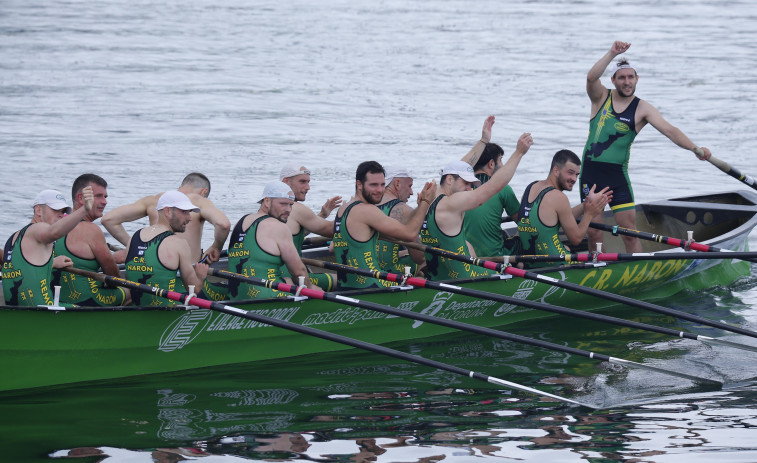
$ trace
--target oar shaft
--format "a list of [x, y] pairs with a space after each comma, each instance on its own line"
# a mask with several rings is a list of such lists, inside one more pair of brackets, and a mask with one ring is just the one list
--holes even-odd
[[723, 172], [729, 175], [754, 189], [757, 189], [757, 183], [754, 178], [742, 173], [740, 170], [732, 166], [728, 163], [718, 158], [711, 156], [708, 161]]
[[551, 262], [608, 262], [654, 260], [695, 260], [702, 259], [709, 260], [728, 259], [751, 260], [757, 258], [757, 252], [723, 250], [710, 252], [670, 252], [648, 253], [600, 253], [596, 254], [581, 253], [557, 255], [521, 255], [484, 257], [482, 259], [500, 263], [507, 259], [510, 263]]
[[129, 281], [124, 279], [68, 267], [63, 270], [98, 280], [136, 290], [154, 294], [159, 297], [194, 305], [205, 309], [214, 310], [265, 324], [358, 348], [419, 364], [496, 384], [555, 399], [559, 401], [592, 408], [596, 408], [576, 401], [516, 383], [422, 357], [406, 353], [382, 346], [369, 343], [344, 336], [289, 322], [265, 316], [224, 304], [195, 297], [189, 298], [183, 294]]
[[565, 281], [521, 269], [476, 258], [461, 255], [441, 249], [415, 243], [406, 243], [400, 243], [408, 247], [422, 248], [424, 251], [497, 271], [504, 272], [511, 275], [586, 294], [616, 302], [668, 315], [735, 333], [757, 338], [757, 332], [730, 325], [643, 301]]

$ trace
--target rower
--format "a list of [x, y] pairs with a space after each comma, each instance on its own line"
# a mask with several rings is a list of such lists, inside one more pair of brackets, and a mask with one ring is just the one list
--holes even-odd
[[[519, 213], [518, 227], [522, 254], [529, 255], [547, 254], [552, 255], [562, 255], [570, 253], [559, 239], [558, 233], [561, 226], [572, 246], [580, 244], [586, 235], [591, 221], [602, 214], [604, 208], [612, 197], [612, 193], [607, 186], [597, 193], [593, 184], [584, 202], [572, 208], [564, 191], [571, 191], [578, 178], [581, 162], [577, 155], [571, 151], [563, 149], [557, 152], [553, 157], [548, 177], [543, 180], [533, 182], [526, 188], [522, 198]], [[579, 216], [581, 220], [577, 223]]]
[[[374, 161], [366, 161], [357, 166], [355, 182], [355, 195], [347, 202], [341, 205], [336, 215], [333, 242], [335, 261], [342, 264], [372, 270], [380, 270], [378, 265], [377, 244], [379, 233], [392, 239], [411, 241], [415, 239], [422, 225], [423, 220], [433, 197], [436, 186], [435, 182], [427, 182], [418, 196], [418, 207], [420, 213], [415, 214], [407, 223], [403, 223], [382, 213], [376, 205], [380, 203], [385, 191], [385, 171], [379, 163]], [[341, 289], [350, 289], [392, 286], [389, 282], [348, 273], [339, 272], [339, 285]]]
[[7, 305], [21, 306], [54, 305], [50, 284], [53, 268], [61, 268], [73, 265], [73, 261], [67, 256], [53, 257], [54, 242], [74, 229], [85, 216], [91, 212], [94, 207], [94, 195], [91, 187], [84, 187], [81, 192], [83, 206], [72, 212], [62, 193], [55, 190], [44, 190], [37, 195], [33, 204], [33, 216], [30, 224], [13, 234], [5, 243], [2, 272], [4, 301]]
[[[198, 291], [203, 288], [203, 284], [207, 275], [208, 265], [203, 263], [195, 263], [189, 243], [177, 234], [184, 232], [191, 219], [191, 213], [199, 213], [199, 208], [183, 193], [177, 190], [172, 190], [161, 194], [156, 206], [158, 217], [157, 223], [137, 231], [130, 240], [126, 261], [126, 280], [137, 282], [179, 293], [185, 292], [187, 288], [193, 287]], [[135, 305], [144, 306], [176, 305], [156, 295], [135, 291], [132, 298]], [[178, 271], [180, 279], [176, 276]]]
[[[466, 212], [464, 224], [466, 237], [477, 256], [500, 256], [516, 254], [518, 245], [518, 237], [507, 238], [502, 229], [501, 223], [504, 212], [516, 221], [520, 204], [511, 186], [507, 185], [498, 191], [481, 206]], [[473, 166], [474, 174], [478, 181], [473, 184], [473, 190], [489, 181], [494, 174], [501, 168], [504, 151], [497, 143], [491, 143], [491, 129], [494, 122], [494, 116], [490, 116], [486, 119], [482, 132], [482, 137], [471, 150], [462, 160]]]
[[[464, 225], [466, 212], [481, 206], [509, 183], [521, 159], [529, 149], [533, 142], [530, 133], [525, 133], [520, 136], [515, 150], [506, 163], [492, 175], [491, 179], [476, 189], [472, 189], [472, 184], [477, 181], [472, 166], [465, 162], [457, 160], [449, 163], [442, 169], [440, 182], [436, 192], [436, 198], [431, 205], [421, 232], [421, 240], [424, 245], [440, 248], [470, 257], [476, 255], [467, 240]], [[430, 279], [440, 280], [475, 277], [490, 274], [490, 271], [480, 269], [452, 259], [441, 257], [437, 254], [426, 253], [427, 271]]]
[[[274, 181], [265, 185], [258, 213], [245, 215], [236, 223], [231, 235], [228, 256], [228, 271], [248, 276], [290, 283], [283, 273], [281, 266], [285, 265], [293, 279], [295, 284], [299, 284], [299, 277], [303, 277], [304, 286], [311, 289], [321, 289], [310, 281], [307, 270], [298, 253], [286, 222], [291, 213], [295, 197], [290, 186], [280, 181]], [[289, 297], [288, 293], [246, 283], [242, 283], [237, 280], [229, 280], [228, 296], [232, 300], [244, 300], [275, 297]]]
[[[386, 187], [381, 202], [377, 205], [381, 211], [390, 217], [402, 223], [407, 223], [413, 216], [417, 210], [406, 204], [412, 194], [413, 179], [409, 174], [406, 168], [399, 166], [387, 166], [385, 179]], [[409, 274], [416, 274], [419, 268], [425, 265], [424, 253], [414, 249], [408, 250], [398, 244], [384, 240], [378, 240], [378, 251], [379, 265], [382, 271], [405, 274], [405, 267], [409, 268]], [[420, 238], [416, 236], [416, 241], [420, 242]]]
[[[299, 255], [301, 256], [304, 238], [310, 231], [328, 239], [333, 237], [334, 222], [327, 219], [333, 210], [341, 205], [341, 196], [334, 196], [326, 201], [317, 215], [309, 208], [303, 204], [310, 189], [311, 172], [305, 166], [295, 165], [289, 165], [283, 167], [280, 173], [280, 180], [289, 186], [294, 194], [295, 201], [290, 214], [286, 221], [286, 225], [292, 234], [294, 243]], [[312, 273], [308, 275], [314, 283], [326, 291], [331, 290], [335, 285], [332, 278], [332, 274], [326, 273]], [[285, 266], [283, 270], [286, 277], [291, 277]]]
[[[210, 191], [210, 182], [205, 175], [195, 172], [187, 175], [183, 180], [178, 190], [186, 195], [195, 206], [198, 212], [192, 213], [191, 220], [187, 225], [186, 230], [178, 235], [189, 243], [192, 257], [195, 261], [202, 260], [211, 263], [218, 261], [228, 235], [230, 227], [230, 220], [208, 198]], [[121, 206], [104, 215], [101, 222], [111, 235], [124, 245], [129, 246], [130, 237], [122, 224], [129, 221], [133, 221], [149, 216], [150, 225], [156, 225], [158, 221], [156, 206], [163, 192], [158, 194], [144, 197], [131, 204]], [[203, 253], [201, 246], [203, 227], [206, 221], [214, 225], [214, 243]]]
[[[121, 277], [117, 262], [124, 262], [126, 253], [125, 249], [113, 254], [108, 247], [103, 231], [94, 221], [102, 217], [107, 201], [107, 182], [97, 174], [88, 173], [79, 176], [74, 182], [72, 188], [73, 209], [75, 211], [84, 206], [84, 199], [82, 191], [86, 186], [92, 188], [94, 196], [94, 206], [68, 234], [55, 242], [54, 252], [56, 256], [68, 256], [76, 268], [96, 272], [101, 268], [103, 273], [116, 277]], [[119, 287], [106, 287], [100, 282], [76, 274], [55, 270], [53, 274], [53, 286], [61, 285], [60, 302], [80, 306], [115, 306], [128, 305], [130, 301], [129, 291]]]

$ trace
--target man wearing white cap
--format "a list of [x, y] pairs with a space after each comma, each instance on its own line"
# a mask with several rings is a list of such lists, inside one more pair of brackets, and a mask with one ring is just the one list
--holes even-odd
[[[198, 294], [203, 287], [209, 265], [202, 263], [197, 263], [186, 240], [175, 234], [184, 232], [191, 219], [191, 213], [199, 213], [199, 208], [191, 202], [188, 196], [177, 190], [171, 190], [162, 194], [157, 202], [156, 208], [158, 215], [157, 223], [137, 231], [131, 239], [126, 259], [126, 276], [128, 280], [171, 291], [183, 293], [188, 286], [193, 286]], [[135, 305], [146, 306], [158, 306], [175, 305], [175, 302], [151, 294], [133, 291], [132, 298]], [[181, 278], [177, 278], [177, 270]]]
[[[356, 173], [356, 183], [355, 194], [348, 203], [342, 204], [335, 218], [333, 245], [336, 263], [375, 271], [380, 270], [378, 265], [377, 244], [379, 234], [398, 240], [411, 241], [416, 238], [422, 224], [423, 218], [435, 193], [435, 182], [427, 182], [418, 196], [418, 206], [420, 213], [415, 215], [406, 223], [402, 223], [384, 214], [376, 206], [381, 200], [385, 191], [385, 171], [379, 163], [374, 161], [366, 161], [357, 166]], [[340, 271], [339, 275], [339, 286], [343, 289], [351, 289], [393, 286], [391, 282]]]
[[[76, 268], [96, 272], [101, 268], [104, 274], [121, 277], [115, 256], [108, 247], [103, 231], [94, 221], [102, 217], [107, 201], [107, 182], [97, 174], [85, 173], [76, 178], [72, 187], [72, 198], [75, 211], [84, 206], [82, 190], [86, 187], [91, 187], [94, 195], [94, 207], [73, 230], [55, 242], [55, 256], [70, 256]], [[115, 306], [128, 305], [130, 302], [129, 291], [121, 287], [107, 287], [102, 283], [84, 276], [57, 270], [53, 272], [54, 285], [61, 285], [60, 302], [82, 306]], [[126, 251], [118, 251], [121, 263], [125, 260]]]
[[[304, 276], [305, 286], [312, 289], [320, 289], [309, 280], [307, 270], [298, 253], [286, 223], [291, 213], [295, 197], [290, 186], [280, 181], [274, 181], [265, 185], [258, 213], [245, 215], [236, 224], [231, 235], [228, 254], [228, 271], [236, 273], [285, 283], [282, 265], [285, 265], [297, 285], [299, 276]], [[229, 280], [229, 299], [234, 300], [244, 300], [275, 297], [288, 297], [289, 293], [276, 291], [270, 288]]]
[[50, 285], [53, 268], [61, 268], [72, 265], [71, 259], [64, 256], [53, 258], [53, 248], [54, 242], [72, 230], [94, 207], [94, 197], [91, 186], [82, 190], [83, 207], [72, 213], [62, 194], [55, 190], [45, 190], [38, 194], [33, 204], [33, 216], [31, 223], [12, 235], [7, 241], [4, 248], [2, 273], [5, 304], [24, 306], [51, 305], [54, 303]]
[[[471, 185], [478, 180], [470, 164], [460, 160], [449, 162], [441, 172], [441, 179], [436, 192], [436, 199], [432, 202], [420, 233], [422, 244], [440, 248], [463, 255], [476, 256], [467, 241], [464, 229], [465, 212], [480, 206], [509, 183], [521, 159], [529, 149], [533, 142], [530, 133], [523, 133], [519, 139], [515, 150], [503, 167], [497, 170], [488, 182], [473, 190]], [[458, 261], [441, 257], [435, 254], [426, 253], [427, 272], [430, 278], [439, 280], [474, 277], [487, 274], [491, 272]]]
[[[178, 190], [186, 195], [195, 206], [197, 210], [183, 232], [178, 235], [187, 241], [190, 246], [192, 257], [196, 262], [206, 257], [209, 263], [215, 262], [219, 259], [230, 229], [230, 222], [226, 215], [215, 206], [208, 198], [210, 191], [210, 183], [207, 177], [201, 173], [193, 172], [184, 177]], [[128, 246], [130, 237], [122, 224], [128, 222], [148, 217], [151, 225], [155, 225], [158, 221], [156, 207], [162, 193], [146, 196], [131, 204], [118, 207], [103, 216], [101, 222], [111, 235], [123, 244]], [[214, 241], [203, 254], [202, 247], [202, 235], [205, 222], [212, 224], [214, 228]]]
[[[381, 202], [377, 205], [381, 211], [390, 217], [402, 223], [406, 223], [410, 220], [417, 209], [413, 209], [407, 203], [412, 193], [413, 179], [405, 168], [401, 166], [387, 166], [385, 179], [386, 187]], [[411, 273], [415, 274], [419, 265], [425, 264], [423, 252], [415, 250], [407, 250], [402, 246], [395, 243], [379, 239], [378, 244], [379, 248], [378, 253], [380, 269], [389, 272], [405, 274], [405, 267], [410, 267]]]
[[[325, 219], [330, 215], [331, 211], [341, 205], [341, 196], [332, 197], [326, 201], [317, 216], [309, 207], [302, 204], [310, 188], [311, 173], [306, 167], [295, 164], [284, 166], [280, 172], [280, 180], [289, 186], [294, 194], [295, 202], [286, 223], [293, 237], [294, 244], [300, 255], [305, 237], [310, 232], [329, 238], [333, 238], [333, 228], [334, 222]], [[310, 277], [316, 280], [318, 285], [328, 291], [331, 287], [331, 273], [311, 273]], [[290, 277], [286, 268], [283, 268], [285, 276]]]
[[[591, 102], [590, 132], [584, 149], [579, 183], [582, 202], [586, 198], [592, 185], [596, 185], [597, 191], [609, 186], [614, 195], [610, 205], [618, 225], [635, 229], [635, 203], [628, 172], [631, 145], [640, 130], [649, 123], [678, 146], [696, 153], [700, 149], [680, 130], [664, 119], [655, 107], [634, 95], [639, 78], [636, 69], [624, 58], [611, 67], [611, 80], [615, 88], [609, 91], [601, 82], [600, 78], [614, 57], [627, 51], [631, 44], [617, 40], [605, 55], [596, 62], [587, 75], [586, 89]], [[622, 236], [627, 252], [641, 252], [642, 248], [637, 237]], [[602, 231], [590, 228], [588, 233], [590, 249], [594, 249], [594, 243], [601, 241]], [[707, 160], [711, 155], [709, 148], [701, 147], [703, 154], [700, 160]]]

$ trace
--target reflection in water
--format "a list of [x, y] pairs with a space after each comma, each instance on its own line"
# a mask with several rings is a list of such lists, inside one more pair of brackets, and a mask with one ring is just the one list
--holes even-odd
[[[467, 378], [354, 350], [219, 368], [0, 394], [0, 432], [15, 444], [8, 455], [27, 462], [30, 449], [41, 449], [57, 458], [102, 454], [101, 461], [179, 461], [190, 458], [208, 462], [258, 459], [340, 461], [432, 461], [460, 458], [590, 461], [595, 459], [652, 458], [712, 448], [711, 441], [732, 447], [751, 448], [757, 416], [749, 410], [757, 397], [751, 385], [753, 356], [732, 349], [708, 346], [589, 322], [556, 317], [507, 327], [518, 334], [596, 351], [664, 368], [726, 381], [727, 390], [718, 391], [674, 377], [637, 370], [463, 333], [392, 345], [401, 350], [492, 374], [563, 396], [606, 406], [603, 410], [593, 411], [473, 381]], [[703, 316], [714, 318], [708, 296], [683, 294], [666, 305], [687, 310], [693, 303]], [[658, 314], [639, 316], [635, 318], [649, 323], [673, 325], [677, 322]], [[618, 317], [633, 318], [634, 311], [616, 307], [607, 310]], [[727, 294], [734, 311], [739, 312], [737, 296]], [[714, 297], [725, 297], [719, 289]], [[741, 388], [729, 387], [739, 381]]]

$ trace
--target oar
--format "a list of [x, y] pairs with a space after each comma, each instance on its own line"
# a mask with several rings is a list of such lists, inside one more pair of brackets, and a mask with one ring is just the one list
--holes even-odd
[[737, 259], [744, 260], [757, 259], [757, 252], [719, 251], [717, 252], [670, 252], [648, 253], [599, 253], [595, 255], [586, 253], [551, 255], [520, 255], [481, 257], [481, 259], [500, 263], [506, 260], [511, 263], [526, 262], [592, 262], [596, 261], [603, 262], [635, 261], [642, 260], [692, 260], [707, 259], [714, 260]]
[[500, 294], [467, 288], [443, 282], [436, 282], [416, 277], [406, 277], [392, 273], [372, 271], [329, 262], [322, 262], [309, 259], [303, 259], [308, 265], [321, 266], [326, 268], [347, 271], [367, 276], [422, 288], [426, 288], [483, 299], [506, 303], [523, 307], [616, 325], [682, 338], [713, 344], [717, 344], [739, 349], [757, 352], [757, 347], [682, 331], [585, 311], [567, 308], [546, 303], [526, 300]]
[[[226, 278], [262, 286], [274, 287], [276, 289], [302, 295], [313, 298], [320, 299], [375, 311], [392, 315], [430, 323], [451, 328], [526, 344], [617, 364], [639, 368], [679, 377], [698, 382], [703, 381], [723, 385], [718, 382], [709, 379], [676, 372], [606, 355], [568, 347], [517, 335], [498, 330], [445, 319], [421, 313], [398, 309], [385, 305], [332, 293], [294, 286], [216, 269], [210, 269], [209, 272], [216, 277]], [[311, 259], [303, 259], [304, 264], [339, 269], [354, 269], [353, 267], [341, 266], [337, 264], [330, 265]], [[383, 272], [376, 272], [360, 269], [358, 273], [377, 278], [376, 274], [382, 274], [379, 278], [396, 281]], [[394, 274], [401, 281], [401, 276]]]
[[[601, 223], [591, 222], [590, 225], [593, 228], [605, 231], [610, 232], [614, 235], [621, 235], [632, 236], [649, 241], [653, 241], [681, 248], [705, 252], [716, 252], [729, 254], [738, 252], [714, 246], [707, 245], [690, 240], [684, 240], [622, 227], [618, 226], [612, 226]], [[756, 262], [757, 258], [745, 258], [741, 259]]]
[[[728, 163], [711, 155], [708, 161], [723, 172], [751, 187], [757, 190], [757, 184], [754, 178], [744, 174], [738, 169], [732, 166]], [[700, 148], [696, 148], [695, 153], [699, 156], [704, 156], [704, 151]]]
[[556, 400], [572, 404], [596, 409], [597, 407], [509, 381], [418, 356], [336, 334], [265, 316], [221, 303], [146, 285], [111, 276], [83, 270], [71, 267], [67, 267], [62, 270], [88, 277], [102, 282], [152, 294], [189, 305], [195, 305], [202, 308], [216, 311], [312, 336], [357, 348], [397, 358], [414, 363], [439, 369], [502, 386], [552, 398]]
[[562, 288], [624, 304], [660, 313], [717, 328], [722, 330], [757, 338], [757, 332], [719, 322], [647, 302], [565, 281], [555, 279], [551, 277], [498, 263], [468, 256], [461, 255], [441, 249], [416, 243], [402, 242], [400, 244], [427, 252], [492, 270], [509, 274], [518, 277], [544, 283]]

